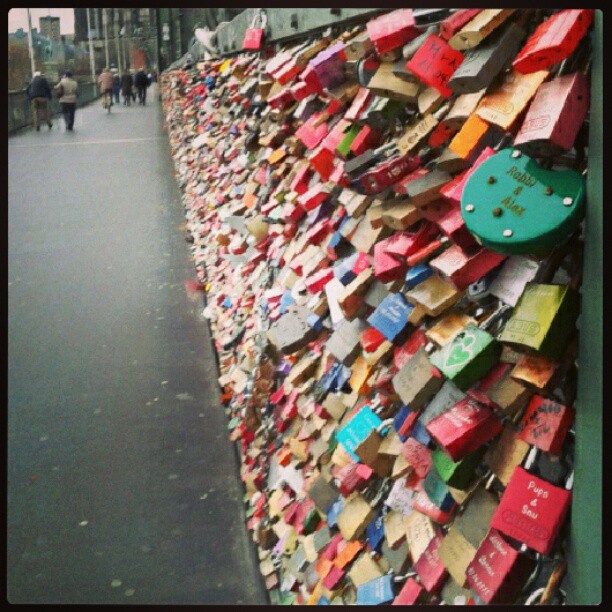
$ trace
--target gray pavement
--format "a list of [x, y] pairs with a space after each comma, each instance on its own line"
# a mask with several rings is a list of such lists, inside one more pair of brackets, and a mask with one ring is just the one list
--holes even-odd
[[11, 603], [123, 603], [130, 604], [265, 603], [265, 593], [243, 517], [242, 490], [234, 453], [227, 438], [226, 418], [219, 404], [214, 360], [205, 323], [200, 319], [201, 302], [186, 293], [183, 282], [194, 276], [183, 228], [183, 213], [154, 86], [146, 107], [116, 107], [106, 116], [99, 103], [76, 111], [75, 133], [66, 133], [61, 119], [55, 119], [53, 131], [25, 131], [9, 139], [8, 597]]

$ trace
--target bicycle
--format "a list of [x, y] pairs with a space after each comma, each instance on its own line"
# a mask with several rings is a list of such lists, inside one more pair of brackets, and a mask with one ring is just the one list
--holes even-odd
[[112, 90], [108, 90], [103, 93], [103, 98], [102, 100], [103, 104], [103, 108], [106, 109], [109, 114], [110, 114], [112, 105], [113, 105], [112, 96]]

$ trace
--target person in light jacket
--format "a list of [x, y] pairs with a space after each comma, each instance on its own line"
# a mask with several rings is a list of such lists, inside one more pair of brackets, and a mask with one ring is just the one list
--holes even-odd
[[31, 103], [32, 113], [37, 132], [40, 131], [40, 119], [42, 115], [50, 130], [53, 126], [49, 116], [49, 101], [52, 96], [50, 85], [47, 80], [41, 72], [34, 72], [33, 79], [27, 89], [28, 97]]
[[77, 83], [72, 77], [72, 72], [68, 70], [55, 88], [58, 96], [67, 131], [73, 131], [75, 116], [77, 96], [78, 96], [78, 87]]

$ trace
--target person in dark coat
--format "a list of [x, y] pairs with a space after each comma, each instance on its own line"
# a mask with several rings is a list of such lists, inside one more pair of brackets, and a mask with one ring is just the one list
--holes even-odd
[[40, 120], [41, 114], [51, 130], [53, 124], [50, 119], [49, 112], [49, 101], [52, 96], [50, 85], [44, 76], [41, 72], [35, 72], [32, 81], [26, 90], [31, 104], [32, 113], [37, 132], [40, 131]]
[[115, 68], [111, 71], [113, 74], [113, 92], [115, 99], [115, 104], [119, 104], [120, 100], [121, 86], [121, 78], [118, 73], [118, 72]]
[[132, 76], [129, 72], [122, 75], [121, 80], [121, 89], [124, 100], [123, 104], [129, 106], [130, 106], [132, 96], [132, 92], [134, 81]]
[[149, 84], [149, 80], [147, 75], [141, 68], [136, 74], [134, 78], [134, 84], [138, 93], [139, 103], [145, 106], [146, 102], [146, 91]]

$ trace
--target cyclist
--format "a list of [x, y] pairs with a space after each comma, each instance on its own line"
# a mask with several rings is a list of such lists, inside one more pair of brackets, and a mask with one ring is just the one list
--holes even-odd
[[113, 75], [106, 66], [101, 73], [98, 78], [98, 83], [100, 86], [101, 93], [103, 97], [104, 107], [112, 106], [113, 80]]

